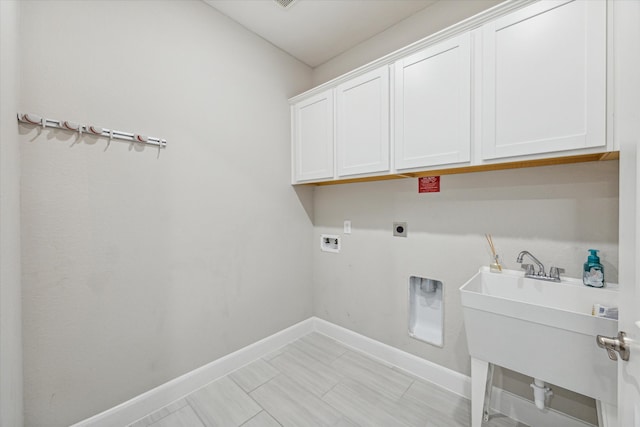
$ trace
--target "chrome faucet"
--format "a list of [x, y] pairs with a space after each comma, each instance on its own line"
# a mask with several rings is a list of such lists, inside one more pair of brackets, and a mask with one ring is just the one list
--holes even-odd
[[523, 262], [524, 255], [528, 255], [536, 264], [539, 268], [538, 276], [539, 275], [545, 276], [546, 274], [544, 265], [534, 256], [529, 252], [527, 251], [521, 251], [518, 256], [516, 262], [521, 263]]
[[[525, 277], [549, 281], [560, 282], [560, 268], [556, 267], [551, 267], [549, 276], [546, 273], [545, 268], [543, 264], [534, 256], [529, 252], [525, 250], [520, 252], [517, 257], [516, 262], [521, 263], [523, 268], [525, 269]], [[522, 264], [525, 255], [528, 255], [539, 268], [537, 274], [532, 264]]]

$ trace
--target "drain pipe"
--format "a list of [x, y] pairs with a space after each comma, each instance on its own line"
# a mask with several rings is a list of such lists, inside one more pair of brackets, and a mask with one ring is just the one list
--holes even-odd
[[544, 381], [534, 378], [534, 382], [530, 385], [533, 390], [534, 394], [534, 401], [537, 408], [544, 411], [545, 407], [547, 398], [553, 394], [553, 393], [549, 387], [546, 387]]

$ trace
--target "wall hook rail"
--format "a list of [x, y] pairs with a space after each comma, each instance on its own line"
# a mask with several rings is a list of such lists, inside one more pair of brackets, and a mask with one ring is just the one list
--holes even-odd
[[118, 139], [136, 143], [158, 146], [158, 148], [165, 148], [167, 144], [166, 140], [154, 137], [128, 132], [113, 130], [108, 129], [93, 125], [83, 125], [75, 122], [64, 120], [58, 120], [46, 118], [30, 113], [18, 113], [17, 118], [19, 122], [39, 126], [43, 128], [54, 128], [77, 132], [80, 136], [84, 133], [96, 136], [101, 136], [107, 138], [111, 141], [113, 139]]

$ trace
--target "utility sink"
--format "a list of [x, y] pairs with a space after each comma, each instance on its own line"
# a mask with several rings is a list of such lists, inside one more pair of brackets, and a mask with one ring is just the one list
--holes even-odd
[[524, 277], [524, 272], [506, 270], [496, 274], [484, 267], [460, 288], [469, 350], [472, 357], [472, 378], [474, 374], [473, 369], [479, 362], [498, 365], [576, 392], [609, 404], [617, 404], [617, 364], [609, 360], [607, 353], [596, 345], [596, 335], [615, 336], [618, 329], [617, 320], [592, 316], [592, 304], [619, 307], [617, 285], [609, 284], [604, 288], [585, 287], [579, 279], [563, 279], [560, 283], [548, 282]]

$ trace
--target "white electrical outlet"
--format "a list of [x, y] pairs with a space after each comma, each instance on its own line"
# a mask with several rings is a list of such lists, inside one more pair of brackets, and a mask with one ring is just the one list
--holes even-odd
[[331, 252], [336, 253], [340, 252], [340, 236], [336, 235], [330, 235], [322, 234], [320, 241], [320, 247], [322, 251], [327, 252]]
[[344, 233], [347, 234], [351, 234], [351, 221], [349, 220], [345, 220], [344, 223]]

